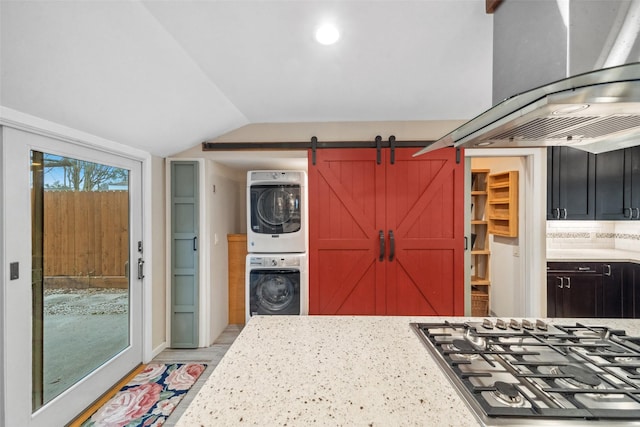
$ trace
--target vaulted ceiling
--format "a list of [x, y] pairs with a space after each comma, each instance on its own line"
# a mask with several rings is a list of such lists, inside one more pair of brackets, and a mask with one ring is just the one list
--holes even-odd
[[[485, 13], [485, 2], [477, 0], [243, 1], [7, 1], [0, 2], [0, 105], [162, 156], [171, 155], [249, 124], [262, 123], [409, 121], [469, 119], [491, 105], [492, 15]], [[338, 42], [330, 47], [318, 44], [313, 37], [315, 29], [324, 21], [334, 22], [342, 33]]]

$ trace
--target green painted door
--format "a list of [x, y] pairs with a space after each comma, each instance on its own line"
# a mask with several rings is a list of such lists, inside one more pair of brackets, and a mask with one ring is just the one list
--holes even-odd
[[194, 348], [198, 346], [198, 199], [198, 163], [193, 161], [176, 161], [171, 163], [171, 281], [171, 348]]

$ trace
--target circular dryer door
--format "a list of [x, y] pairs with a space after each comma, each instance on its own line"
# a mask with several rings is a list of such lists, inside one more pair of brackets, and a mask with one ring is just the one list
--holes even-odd
[[252, 229], [256, 232], [271, 234], [276, 233], [291, 233], [300, 230], [300, 186], [273, 186], [267, 187], [259, 186], [254, 191], [257, 196], [254, 207], [256, 223], [252, 218]]
[[295, 282], [287, 274], [266, 274], [256, 283], [255, 292], [253, 296], [257, 314], [299, 314], [300, 310], [299, 283]]

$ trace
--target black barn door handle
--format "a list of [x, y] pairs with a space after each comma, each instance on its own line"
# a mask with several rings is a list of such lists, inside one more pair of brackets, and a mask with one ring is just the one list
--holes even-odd
[[390, 251], [389, 256], [389, 261], [392, 261], [394, 257], [395, 253], [395, 246], [394, 235], [392, 230], [389, 230]]
[[379, 239], [380, 249], [379, 256], [379, 260], [381, 263], [384, 259], [385, 247], [384, 234], [383, 230], [380, 230], [379, 233]]

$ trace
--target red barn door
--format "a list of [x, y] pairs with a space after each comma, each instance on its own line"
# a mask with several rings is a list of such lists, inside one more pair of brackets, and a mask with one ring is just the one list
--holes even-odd
[[413, 159], [414, 148], [396, 149], [394, 165], [390, 163], [389, 149], [383, 149], [378, 165], [376, 149], [321, 149], [316, 152], [316, 165], [309, 164], [309, 262], [310, 314], [462, 315], [464, 310], [463, 223], [463, 164], [456, 162], [455, 150], [444, 149]]

